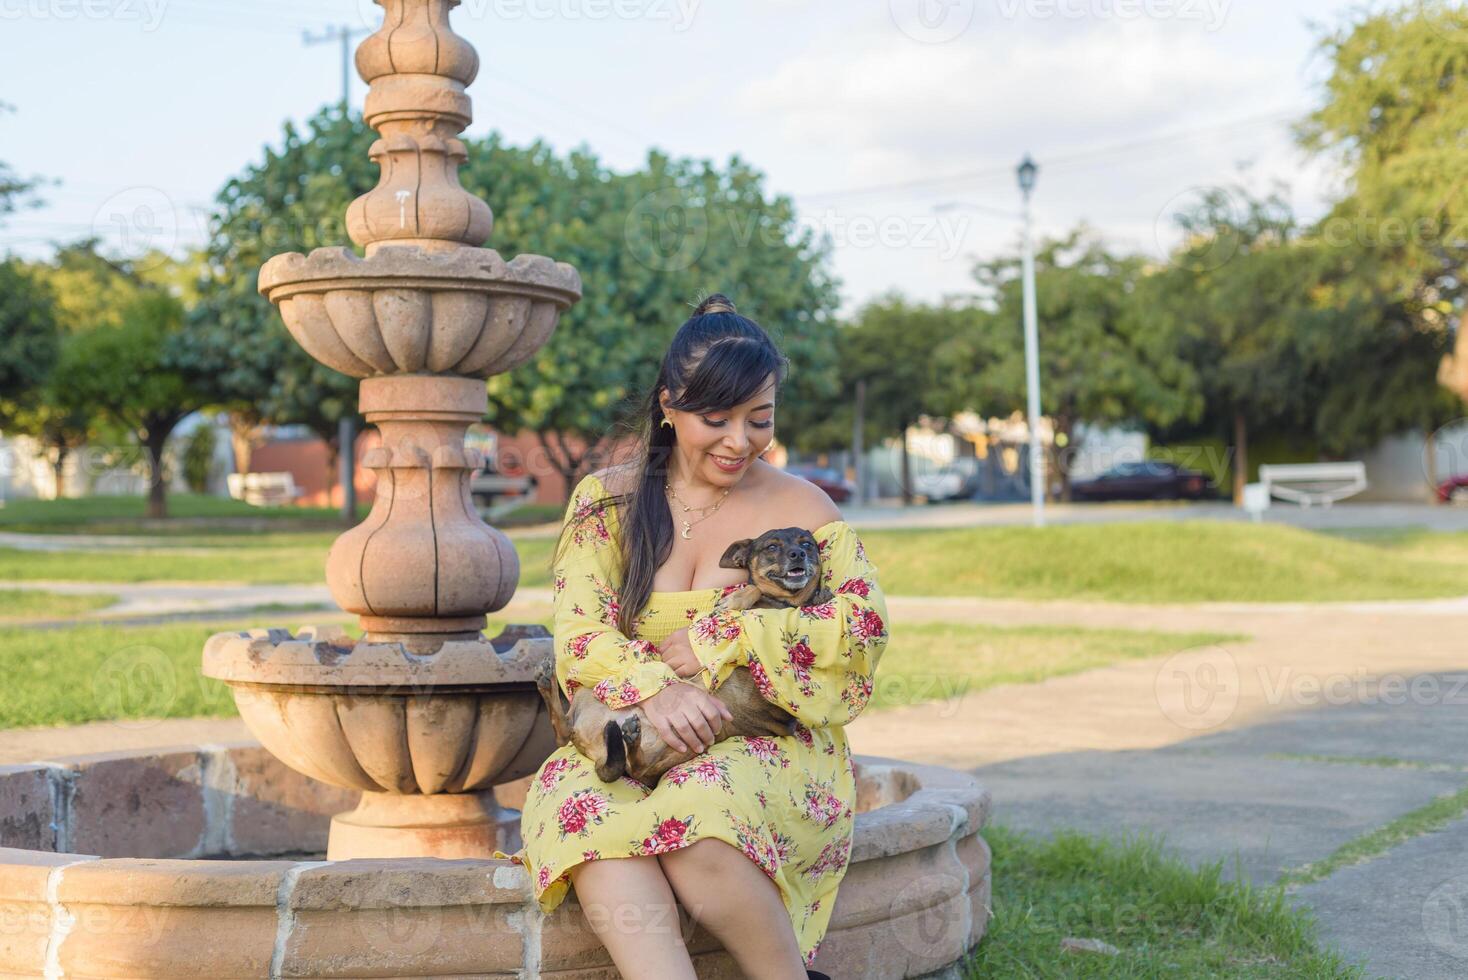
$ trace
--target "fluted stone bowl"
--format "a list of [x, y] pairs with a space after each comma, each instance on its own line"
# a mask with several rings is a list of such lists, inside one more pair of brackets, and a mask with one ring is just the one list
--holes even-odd
[[273, 256], [260, 270], [259, 291], [278, 307], [289, 332], [307, 353], [324, 365], [354, 378], [421, 372], [483, 378], [509, 371], [531, 358], [552, 335], [560, 315], [581, 297], [581, 277], [571, 265], [527, 253], [507, 262], [493, 249], [463, 247], [432, 253], [418, 246], [383, 243], [364, 259], [345, 247], [319, 248], [306, 255], [291, 253]]
[[228, 683], [243, 720], [264, 746], [295, 771], [334, 786], [376, 793], [425, 794], [474, 792], [533, 773], [555, 748], [554, 734], [534, 677], [541, 664], [553, 657], [553, 641], [544, 626], [511, 626], [492, 639], [446, 642], [435, 655], [415, 655], [396, 643], [355, 642], [338, 627], [301, 627], [298, 633], [267, 629], [215, 634], [204, 645], [203, 674]]
[[[400, 977], [607, 978], [617, 973], [572, 893], [550, 916], [540, 912], [525, 869], [507, 860], [410, 858], [326, 860], [322, 856], [332, 816], [354, 805], [356, 793], [300, 776], [254, 742], [117, 752], [0, 768], [0, 975], [11, 977]], [[987, 931], [990, 902], [990, 854], [981, 834], [990, 796], [973, 778], [952, 770], [875, 757], [856, 756], [857, 803], [851, 855], [814, 968], [843, 979], [960, 978], [962, 962]], [[700, 926], [685, 932], [700, 978], [736, 978], [739, 972], [719, 942]], [[518, 813], [532, 776], [494, 789], [510, 853], [518, 849]]]

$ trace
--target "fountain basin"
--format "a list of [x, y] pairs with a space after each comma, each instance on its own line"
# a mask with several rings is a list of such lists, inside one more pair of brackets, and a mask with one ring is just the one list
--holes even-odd
[[[323, 859], [331, 818], [357, 804], [358, 793], [297, 774], [254, 741], [83, 756], [0, 769], [0, 975], [11, 976], [168, 977], [408, 977], [447, 976], [609, 978], [617, 975], [573, 895], [549, 916], [540, 913], [524, 868], [506, 860], [417, 858]], [[858, 756], [858, 800], [851, 858], [815, 968], [839, 977], [958, 977], [956, 964], [985, 934], [990, 894], [989, 851], [980, 833], [990, 807], [988, 793], [972, 778], [950, 770], [875, 757]], [[685, 934], [702, 977], [737, 977], [732, 961], [716, 940], [684, 917]], [[511, 851], [518, 847], [518, 809], [531, 777], [494, 787], [497, 820]]]
[[401, 373], [445, 374], [482, 379], [514, 369], [535, 354], [553, 334], [560, 315], [581, 297], [581, 277], [571, 265], [527, 253], [507, 262], [493, 249], [456, 246], [450, 251], [431, 251], [423, 245], [390, 242], [377, 245], [364, 259], [345, 247], [317, 248], [307, 255], [288, 253], [267, 260], [259, 275], [259, 292], [277, 306], [292, 337], [316, 360], [352, 378]]

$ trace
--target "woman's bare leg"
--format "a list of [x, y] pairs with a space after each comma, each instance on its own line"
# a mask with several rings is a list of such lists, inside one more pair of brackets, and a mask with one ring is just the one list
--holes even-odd
[[621, 975], [629, 980], [693, 980], [696, 976], [683, 939], [675, 896], [656, 856], [588, 860], [573, 867], [570, 872], [573, 888], [591, 926], [609, 952]]
[[747, 856], [723, 840], [706, 837], [686, 847], [657, 856], [667, 878], [683, 907], [725, 946], [749, 980], [805, 980], [807, 973], [791, 921], [776, 884]]

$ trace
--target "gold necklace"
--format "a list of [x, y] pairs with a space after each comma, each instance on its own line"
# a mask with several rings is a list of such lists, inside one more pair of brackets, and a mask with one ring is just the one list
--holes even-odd
[[689, 507], [679, 498], [669, 482], [665, 481], [665, 489], [683, 509], [684, 513], [689, 513], [695, 511], [708, 511], [711, 512], [693, 521], [681, 519], [682, 526], [681, 537], [689, 540], [692, 526], [710, 517], [723, 503], [732, 488], [727, 488], [716, 503], [700, 508]]

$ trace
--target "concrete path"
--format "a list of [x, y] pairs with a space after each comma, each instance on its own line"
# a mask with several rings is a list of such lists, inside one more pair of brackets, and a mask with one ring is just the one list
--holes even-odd
[[[1013, 625], [1063, 625], [1238, 634], [1244, 639], [1024, 685], [1004, 685], [942, 702], [867, 713], [849, 731], [854, 750], [949, 765], [976, 773], [993, 790], [996, 821], [1039, 832], [1068, 827], [1110, 836], [1157, 833], [1173, 852], [1192, 862], [1224, 861], [1225, 873], [1267, 883], [1468, 784], [1468, 599], [1304, 605], [1208, 604], [1159, 606], [892, 596], [888, 605], [893, 624], [938, 620]], [[1468, 821], [1467, 817], [1292, 892], [1292, 899], [1317, 911], [1326, 940], [1376, 975], [1417, 978], [1468, 976]], [[0, 732], [0, 764], [114, 748], [248, 738], [238, 719], [101, 723], [64, 729]], [[330, 601], [324, 592], [302, 587], [108, 586], [136, 611], [193, 610], [269, 602]], [[310, 613], [261, 613], [262, 624], [308, 622]], [[549, 603], [549, 589], [522, 589], [515, 603]], [[941, 651], [934, 651], [934, 672], [943, 674]]]
[[[915, 706], [864, 715], [849, 731], [855, 750], [940, 763], [975, 772], [994, 792], [996, 821], [1041, 832], [1067, 827], [1114, 836], [1142, 831], [1161, 836], [1172, 851], [1193, 862], [1223, 860], [1225, 873], [1271, 883], [1281, 872], [1327, 858], [1339, 847], [1468, 784], [1468, 604], [1455, 600], [1429, 603], [1353, 603], [1293, 608], [1242, 606], [1145, 607], [1055, 603], [981, 603], [970, 611], [977, 620], [1005, 624], [1062, 624], [1243, 633], [1251, 639], [1024, 685], [993, 688], [938, 706]], [[1325, 940], [1376, 975], [1423, 979], [1468, 977], [1468, 821], [1458, 820], [1444, 830], [1425, 835], [1294, 892], [1291, 899], [1317, 911]]]

